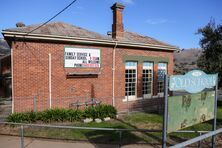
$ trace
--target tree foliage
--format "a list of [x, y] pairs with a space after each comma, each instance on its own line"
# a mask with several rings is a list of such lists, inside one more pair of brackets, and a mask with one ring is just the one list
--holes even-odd
[[215, 21], [213, 20], [211, 20], [205, 27], [198, 29], [198, 31], [197, 33], [202, 35], [202, 37], [199, 42], [201, 47], [203, 51], [203, 54], [198, 58], [197, 63], [198, 67], [204, 71], [208, 73], [218, 73], [219, 75], [220, 86], [221, 86], [222, 74], [222, 24], [215, 25]]

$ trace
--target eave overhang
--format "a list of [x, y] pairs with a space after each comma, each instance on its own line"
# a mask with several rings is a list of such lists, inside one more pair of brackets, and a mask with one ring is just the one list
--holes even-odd
[[70, 42], [83, 44], [100, 45], [115, 46], [117, 42], [118, 44], [118, 46], [136, 48], [147, 48], [159, 50], [176, 51], [180, 50], [179, 49], [177, 46], [158, 45], [143, 43], [126, 42], [115, 40], [95, 39], [91, 38], [75, 37], [68, 36], [54, 35], [36, 34], [31, 33], [29, 34], [21, 32], [17, 32], [7, 31], [3, 30], [2, 33], [5, 38], [11, 38], [27, 40], [44, 40], [53, 41]]

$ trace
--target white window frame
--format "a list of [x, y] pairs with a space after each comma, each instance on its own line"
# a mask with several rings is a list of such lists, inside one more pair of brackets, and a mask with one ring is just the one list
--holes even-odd
[[[144, 94], [144, 77], [142, 78], [143, 80], [142, 94], [144, 99], [148, 99], [152, 97], [153, 91], [153, 81], [154, 67], [154, 63], [152, 62], [144, 62], [143, 65], [143, 71], [146, 70], [151, 70], [151, 79], [152, 77], [151, 82], [151, 89], [150, 87], [151, 91], [149, 94]], [[144, 72], [141, 74], [144, 75]], [[148, 72], [147, 74], [149, 74]], [[149, 80], [149, 77], [148, 78]]]
[[[130, 69], [135, 70], [135, 95], [127, 96], [126, 95], [126, 90], [125, 91], [125, 99], [122, 101], [127, 101], [127, 97], [128, 97], [128, 101], [137, 100], [137, 64], [138, 66], [137, 62], [133, 61], [127, 61], [125, 64], [125, 70], [132, 70]], [[125, 83], [126, 85], [126, 77], [125, 78]], [[126, 87], [125, 85], [125, 89], [126, 89]], [[126, 71], [125, 74], [126, 75]]]
[[[159, 71], [160, 68], [161, 70], [165, 70], [166, 74], [168, 73], [168, 63], [165, 63], [165, 62], [160, 62], [160, 63], [158, 63], [158, 71]], [[159, 81], [157, 77], [157, 91], [158, 91], [158, 95], [159, 97], [163, 97], [164, 96], [164, 89], [163, 89], [163, 92], [159, 92]], [[164, 84], [163, 84], [163, 88], [164, 88]], [[157, 73], [158, 74], [158, 72]], [[163, 83], [165, 83], [163, 82]], [[164, 80], [163, 80], [164, 81]]]

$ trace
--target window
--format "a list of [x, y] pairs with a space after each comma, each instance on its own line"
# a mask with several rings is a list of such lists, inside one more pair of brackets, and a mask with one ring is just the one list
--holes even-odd
[[146, 98], [150, 98], [152, 94], [153, 84], [153, 63], [151, 62], [144, 62], [143, 65], [143, 97]]
[[161, 96], [163, 96], [164, 88], [164, 75], [167, 74], [167, 63], [158, 63], [158, 94]]
[[137, 63], [135, 62], [126, 62], [125, 65], [125, 96], [129, 98], [127, 99], [131, 99], [136, 97], [136, 89], [137, 85], [136, 87], [137, 79]]

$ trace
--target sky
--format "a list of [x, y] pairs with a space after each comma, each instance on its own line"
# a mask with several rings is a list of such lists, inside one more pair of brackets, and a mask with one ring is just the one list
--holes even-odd
[[[60, 21], [84, 28], [105, 35], [109, 31], [111, 31], [112, 19], [112, 12], [110, 8], [115, 2], [119, 2], [125, 5], [125, 8], [123, 14], [124, 29], [128, 31], [134, 32], [157, 39], [164, 42], [177, 46], [182, 49], [195, 48], [199, 48], [199, 41], [202, 36], [196, 34], [198, 28], [204, 27], [209, 22], [211, 18], [215, 19], [216, 24], [222, 23], [222, 0], [78, 0], [73, 5], [60, 15], [53, 20], [53, 22]], [[61, 10], [70, 3], [73, 1], [71, 0], [1, 0], [0, 25], [0, 30], [10, 28], [14, 28], [17, 22], [23, 22], [27, 25], [43, 23]], [[0, 38], [4, 38], [1, 34]]]

